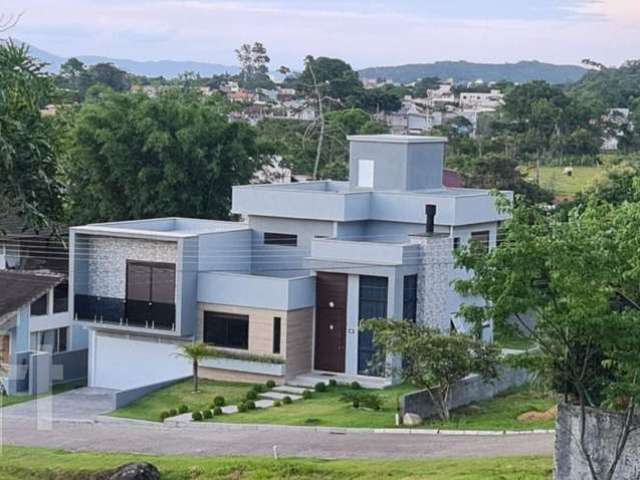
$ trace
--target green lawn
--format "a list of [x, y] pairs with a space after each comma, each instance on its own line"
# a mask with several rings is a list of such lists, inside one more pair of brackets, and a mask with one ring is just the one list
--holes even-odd
[[[601, 171], [601, 167], [589, 167], [579, 166], [573, 167], [573, 173], [571, 177], [563, 174], [564, 167], [543, 166], [540, 170], [540, 182], [542, 187], [550, 189], [557, 195], [562, 195], [573, 196], [591, 184]], [[535, 176], [535, 172], [531, 172], [530, 177]]]
[[550, 395], [533, 391], [526, 386], [506, 394], [487, 401], [477, 403], [454, 411], [450, 422], [432, 421], [425, 424], [424, 428], [475, 430], [518, 430], [541, 429], [555, 429], [555, 420], [548, 420], [524, 422], [517, 419], [521, 414], [533, 411], [545, 412], [556, 404], [556, 399]]
[[[0, 408], [6, 407], [35, 399], [29, 395], [14, 395], [12, 396], [0, 396]], [[86, 382], [72, 382], [53, 386], [52, 390], [52, 394], [57, 394], [65, 392], [73, 389], [78, 388], [85, 386]], [[47, 396], [45, 395], [41, 395], [40, 397]]]
[[123, 417], [160, 422], [160, 415], [162, 411], [169, 410], [173, 408], [177, 409], [184, 403], [193, 410], [203, 410], [209, 407], [216, 396], [223, 396], [228, 404], [236, 404], [240, 402], [251, 388], [252, 384], [223, 382], [200, 379], [199, 393], [194, 392], [192, 380], [186, 380], [153, 393], [127, 406], [112, 413], [111, 416]]
[[288, 405], [244, 413], [214, 417], [213, 421], [233, 423], [249, 423], [295, 425], [344, 427], [357, 428], [389, 428], [395, 426], [395, 415], [397, 411], [397, 403], [399, 396], [416, 389], [409, 386], [402, 385], [379, 391], [370, 391], [378, 394], [383, 401], [382, 408], [378, 411], [360, 408], [356, 409], [351, 404], [340, 399], [343, 394], [355, 391], [349, 387], [343, 386], [336, 386], [323, 393], [314, 393], [312, 398], [305, 400], [300, 400]]
[[347, 480], [354, 479], [375, 480], [384, 479], [469, 480], [548, 480], [552, 478], [552, 459], [548, 457], [512, 457], [508, 458], [427, 460], [340, 460], [288, 459], [275, 460], [264, 458], [225, 457], [221, 458], [178, 456], [143, 456], [126, 454], [73, 453], [56, 450], [4, 446], [0, 458], [0, 480], [72, 480], [106, 478], [101, 473], [111, 470], [122, 464], [138, 461], [148, 461], [159, 468], [163, 480], [219, 479], [256, 480], [276, 479], [295, 480], [309, 479], [318, 480]]

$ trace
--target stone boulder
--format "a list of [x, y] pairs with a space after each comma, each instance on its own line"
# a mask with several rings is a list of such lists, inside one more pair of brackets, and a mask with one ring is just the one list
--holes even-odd
[[405, 413], [403, 416], [403, 424], [407, 426], [418, 426], [422, 424], [423, 423], [423, 419], [420, 415], [413, 413]]
[[116, 469], [112, 475], [108, 477], [108, 480], [160, 480], [160, 471], [153, 465], [146, 462], [138, 462], [134, 463], [126, 464]]

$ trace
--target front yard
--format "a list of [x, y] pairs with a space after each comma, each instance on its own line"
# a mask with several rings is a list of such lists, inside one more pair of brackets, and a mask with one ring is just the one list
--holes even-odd
[[[329, 388], [324, 392], [313, 392], [310, 398], [298, 400], [291, 403], [264, 409], [249, 410], [241, 413], [214, 415], [209, 422], [306, 426], [320, 426], [344, 428], [394, 428], [398, 402], [401, 395], [416, 390], [410, 385], [401, 385], [382, 390], [355, 389], [350, 386], [339, 385]], [[523, 387], [487, 401], [481, 402], [453, 411], [451, 421], [427, 420], [422, 428], [473, 430], [514, 430], [553, 429], [555, 422], [552, 413], [547, 412], [555, 405], [555, 398]], [[151, 394], [130, 405], [112, 413], [113, 416], [161, 422], [161, 413], [184, 405], [188, 406], [190, 412], [210, 410], [216, 396], [224, 396], [227, 405], [241, 404], [252, 386], [248, 384], [201, 380], [201, 391], [194, 394], [191, 380], [184, 381]], [[364, 394], [378, 397], [379, 409], [368, 408], [364, 403], [357, 408], [347, 398]], [[519, 418], [524, 414], [527, 419]]]
[[549, 480], [552, 476], [552, 459], [548, 457], [520, 457], [477, 459], [423, 460], [336, 460], [290, 459], [243, 458], [239, 457], [214, 458], [185, 456], [152, 456], [94, 453], [74, 453], [57, 450], [4, 446], [0, 458], [0, 480], [47, 480], [93, 478], [107, 478], [103, 473], [129, 462], [150, 462], [159, 468], [163, 480], [211, 479], [229, 479], [256, 480], [277, 479], [292, 480], [313, 479], [317, 480], [384, 479], [475, 480]]

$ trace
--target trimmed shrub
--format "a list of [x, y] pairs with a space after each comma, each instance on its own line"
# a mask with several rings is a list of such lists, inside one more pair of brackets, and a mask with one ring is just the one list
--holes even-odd
[[312, 392], [309, 390], [305, 390], [302, 394], [302, 398], [305, 399], [309, 399], [313, 397]]
[[280, 407], [282, 406], [282, 402], [279, 400], [275, 400], [273, 404], [274, 407]]
[[360, 400], [358, 398], [354, 398], [352, 402], [352, 406], [355, 408], [359, 408], [360, 406]]
[[370, 392], [358, 391], [360, 392], [348, 392], [342, 395], [341, 399], [342, 401], [351, 402], [354, 407], [357, 408], [361, 407], [370, 409], [375, 410], [380, 410], [382, 405], [382, 401], [378, 394]]
[[266, 385], [267, 388], [270, 389], [274, 388], [276, 386], [276, 382], [273, 380], [268, 380], [265, 385]]
[[293, 402], [290, 396], [286, 396], [282, 399], [282, 403], [286, 405], [289, 404], [291, 404]]
[[255, 400], [258, 398], [258, 394], [257, 393], [255, 390], [249, 390], [251, 391], [247, 392], [246, 397], [245, 395], [246, 400]]
[[318, 382], [314, 387], [316, 392], [325, 392], [327, 389], [327, 387], [325, 383], [323, 382]]
[[357, 381], [353, 381], [350, 385], [352, 389], [358, 390], [361, 389], [361, 385]]
[[256, 409], [256, 405], [254, 401], [252, 400], [247, 400], [245, 403], [247, 410], [254, 410]]
[[211, 419], [213, 416], [212, 411], [208, 409], [203, 412], [203, 419]]
[[329, 386], [332, 387], [336, 387], [337, 385], [337, 381], [334, 379], [330, 379], [329, 382]]
[[192, 420], [195, 421], [202, 421], [203, 419], [203, 415], [201, 412], [197, 411], [192, 413]]
[[177, 415], [178, 413], [179, 412], [175, 409], [170, 409], [168, 413], [169, 413], [169, 417], [172, 417]]
[[222, 396], [216, 396], [214, 399], [214, 406], [221, 407], [225, 405], [225, 398]]
[[162, 411], [160, 415], [160, 420], [163, 421], [167, 418], [171, 416], [170, 415], [169, 411]]
[[222, 408], [218, 406], [216, 406], [213, 410], [213, 414], [214, 416], [218, 416], [223, 414]]
[[181, 414], [183, 414], [189, 412], [189, 408], [188, 406], [183, 404], [178, 408], [178, 412]]
[[256, 393], [262, 393], [266, 390], [264, 385], [260, 384], [259, 384], [252, 386], [252, 391], [254, 391]]
[[239, 413], [243, 413], [247, 411], [247, 407], [245, 403], [242, 403], [237, 406], [238, 410]]

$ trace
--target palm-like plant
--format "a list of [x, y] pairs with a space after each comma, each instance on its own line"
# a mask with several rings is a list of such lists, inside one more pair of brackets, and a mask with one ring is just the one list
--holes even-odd
[[181, 351], [178, 356], [191, 360], [193, 368], [193, 373], [194, 391], [198, 392], [199, 381], [198, 374], [199, 364], [202, 359], [216, 355], [213, 348], [202, 342], [193, 342], [195, 343], [185, 344], [181, 347]]

